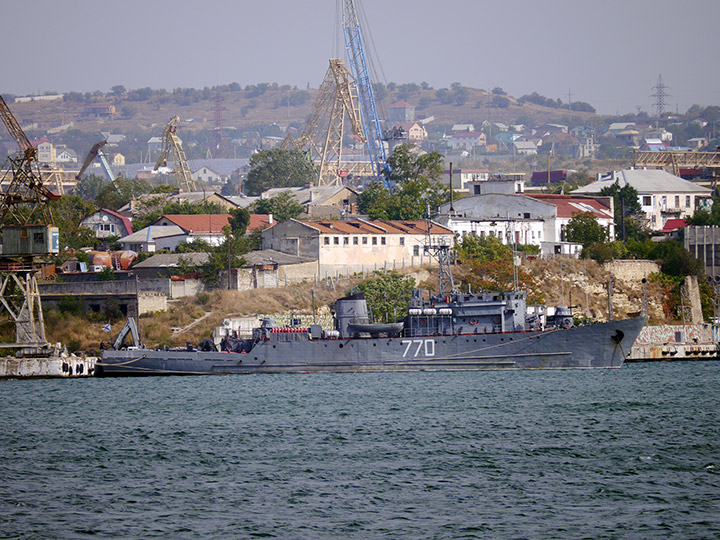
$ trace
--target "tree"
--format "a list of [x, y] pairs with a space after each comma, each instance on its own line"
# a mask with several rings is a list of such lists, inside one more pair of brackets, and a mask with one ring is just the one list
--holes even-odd
[[413, 145], [397, 145], [388, 160], [389, 172], [385, 172], [387, 180], [393, 184], [393, 193], [376, 181], [360, 195], [358, 202], [359, 211], [374, 219], [407, 220], [417, 220], [426, 217], [428, 205], [432, 210], [449, 201], [449, 187], [439, 183], [443, 170], [443, 156], [438, 152], [418, 153]]
[[91, 174], [81, 178], [78, 182], [75, 189], [75, 194], [77, 195], [86, 201], [94, 201], [101, 191], [104, 186], [108, 183], [107, 179], [96, 175]]
[[284, 191], [274, 197], [267, 199], [259, 199], [251, 206], [253, 213], [262, 214], [273, 214], [273, 218], [279, 222], [285, 221], [289, 219], [295, 219], [305, 211], [304, 207], [297, 202], [290, 192]]
[[[627, 183], [622, 189], [617, 181], [615, 183], [602, 189], [600, 195], [613, 197], [614, 201], [614, 220], [616, 231], [620, 232], [621, 239], [624, 241], [628, 238], [628, 219], [641, 213], [642, 211], [637, 190]], [[630, 228], [635, 235], [639, 233], [637, 224], [632, 224]]]
[[116, 85], [111, 88], [112, 95], [116, 97], [118, 97], [122, 96], [126, 94], [126, 88], [122, 85]]
[[61, 248], [78, 249], [82, 247], [94, 246], [97, 241], [95, 233], [90, 229], [80, 225], [82, 219], [93, 213], [95, 209], [92, 204], [85, 201], [80, 197], [76, 195], [64, 195], [59, 200], [50, 202], [51, 212], [54, 217], [55, 225], [59, 228]]
[[475, 234], [471, 234], [462, 237], [458, 247], [458, 251], [461, 261], [468, 261], [473, 259], [479, 262], [484, 263], [499, 259], [510, 258], [512, 251], [510, 246], [504, 245], [501, 239], [493, 236], [485, 237], [481, 237]]
[[130, 180], [123, 178], [117, 178], [114, 182], [104, 185], [100, 190], [96, 198], [95, 202], [98, 207], [112, 210], [116, 210], [140, 195], [150, 192], [150, 185], [144, 180]]
[[493, 95], [491, 102], [491, 107], [496, 108], [508, 108], [510, 104], [510, 100], [506, 97], [501, 95]]
[[387, 272], [375, 272], [376, 277], [365, 281], [357, 286], [357, 290], [363, 294], [374, 316], [375, 321], [393, 322], [404, 317], [407, 307], [410, 302], [415, 283], [413, 278], [409, 276], [404, 276], [394, 271]]
[[317, 171], [314, 165], [306, 159], [302, 153], [296, 150], [286, 150], [279, 148], [269, 150], [253, 154], [250, 159], [250, 168], [245, 185], [245, 191], [250, 195], [256, 196], [271, 188], [301, 186], [314, 182], [317, 177]]
[[608, 240], [608, 233], [607, 229], [601, 226], [593, 214], [589, 213], [579, 213], [572, 217], [565, 228], [566, 239], [570, 242], [581, 243], [585, 249], [592, 244], [598, 243], [603, 244]]
[[661, 271], [665, 274], [676, 276], [699, 275], [703, 274], [704, 268], [702, 261], [693, 257], [684, 247], [682, 243], [672, 240], [667, 240], [657, 244], [656, 248], [652, 254], [656, 260], [661, 261]]

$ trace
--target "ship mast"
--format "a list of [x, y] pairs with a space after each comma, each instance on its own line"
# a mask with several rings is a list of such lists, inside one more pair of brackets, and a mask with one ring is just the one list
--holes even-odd
[[429, 219], [430, 211], [428, 206], [426, 221], [426, 238], [424, 248], [424, 252], [430, 255], [438, 262], [439, 284], [439, 295], [444, 296], [460, 293], [455, 287], [450, 263], [450, 246], [441, 242], [435, 243], [432, 238], [431, 229], [433, 222]]

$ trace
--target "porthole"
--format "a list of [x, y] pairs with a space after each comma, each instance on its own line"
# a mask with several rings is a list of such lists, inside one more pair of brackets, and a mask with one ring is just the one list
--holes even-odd
[[339, 344], [339, 348], [343, 348], [344, 345], [341, 343]]

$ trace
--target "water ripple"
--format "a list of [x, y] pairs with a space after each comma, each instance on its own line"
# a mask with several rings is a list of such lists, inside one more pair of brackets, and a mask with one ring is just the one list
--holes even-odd
[[0, 418], [0, 538], [282, 538], [303, 539], [436, 538], [440, 539], [671, 538], [720, 538], [720, 476], [716, 467], [720, 437], [720, 362], [635, 364], [619, 370], [583, 371], [233, 376], [226, 377], [1, 381]]

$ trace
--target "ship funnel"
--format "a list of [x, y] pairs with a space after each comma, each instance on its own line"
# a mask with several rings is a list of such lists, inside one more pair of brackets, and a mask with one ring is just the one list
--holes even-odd
[[351, 334], [348, 331], [348, 325], [352, 323], [369, 323], [368, 309], [366, 301], [362, 295], [354, 295], [336, 300], [336, 328], [340, 333], [340, 337], [347, 337]]

